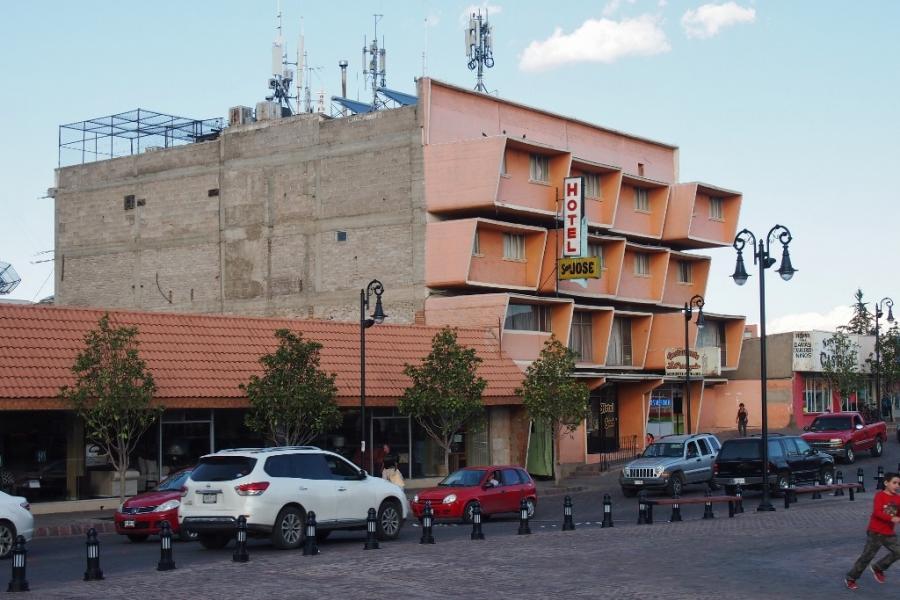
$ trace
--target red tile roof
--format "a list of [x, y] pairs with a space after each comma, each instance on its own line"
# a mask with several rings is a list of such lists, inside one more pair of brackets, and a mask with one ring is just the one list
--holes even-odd
[[[353, 406], [359, 403], [359, 324], [333, 321], [159, 313], [0, 304], [0, 410], [65, 408], [56, 398], [61, 385], [75, 383], [71, 368], [89, 330], [96, 328], [100, 317], [109, 312], [111, 324], [137, 326], [140, 354], [153, 374], [158, 388], [155, 398], [168, 407], [241, 407], [247, 402], [237, 384], [247, 382], [250, 375], [262, 373], [258, 358], [276, 347], [274, 331], [284, 327], [323, 344], [321, 368], [337, 374], [338, 401], [341, 406]], [[402, 372], [405, 363], [417, 363], [430, 352], [431, 339], [439, 328], [383, 324], [366, 330], [366, 389], [367, 405], [392, 406], [411, 381]], [[458, 329], [459, 343], [474, 348], [483, 360], [478, 373], [489, 381], [483, 398], [486, 405], [521, 403], [513, 394], [523, 375], [489, 332], [476, 329]]]

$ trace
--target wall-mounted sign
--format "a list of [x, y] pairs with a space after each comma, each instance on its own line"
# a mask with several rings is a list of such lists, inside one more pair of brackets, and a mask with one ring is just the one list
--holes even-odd
[[569, 177], [564, 179], [563, 234], [563, 257], [577, 257], [582, 255], [582, 230], [581, 223], [583, 215], [583, 177]]
[[[721, 359], [719, 347], [701, 347], [692, 349], [688, 352], [691, 376], [717, 376], [721, 374]], [[684, 376], [686, 371], [685, 366], [685, 355], [684, 348], [670, 348], [665, 351], [666, 364], [665, 375]]]
[[[829, 332], [818, 331], [793, 332], [792, 349], [792, 370], [798, 372], [820, 372], [824, 371], [823, 360], [827, 360], [834, 352], [828, 341], [833, 334]], [[870, 367], [866, 361], [874, 352], [874, 336], [849, 334], [851, 345], [857, 354], [857, 361], [856, 365], [861, 372], [870, 372]]]
[[560, 280], [583, 279], [595, 279], [601, 277], [601, 267], [599, 257], [580, 257], [576, 258], [566, 258], [558, 259], [558, 276]]

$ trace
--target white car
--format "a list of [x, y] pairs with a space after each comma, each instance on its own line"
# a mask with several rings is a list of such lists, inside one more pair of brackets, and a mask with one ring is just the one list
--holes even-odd
[[22, 534], [27, 542], [32, 538], [34, 527], [34, 518], [30, 511], [30, 506], [26, 498], [18, 496], [12, 496], [0, 491], [0, 559], [6, 558], [11, 552], [17, 536]]
[[365, 529], [368, 509], [375, 508], [377, 516], [377, 536], [384, 541], [396, 539], [409, 512], [409, 504], [402, 489], [383, 479], [372, 477], [339, 455], [309, 446], [225, 450], [202, 457], [183, 488], [178, 517], [182, 530], [196, 533], [201, 544], [208, 549], [224, 547], [235, 535], [237, 518], [244, 514], [249, 535], [269, 536], [274, 546], [283, 549], [297, 548], [304, 542], [307, 512], [312, 510], [316, 514], [317, 538], [323, 541], [333, 529]]

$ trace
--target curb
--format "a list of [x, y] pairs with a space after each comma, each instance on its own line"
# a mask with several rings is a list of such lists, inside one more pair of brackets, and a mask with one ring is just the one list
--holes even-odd
[[60, 537], [86, 535], [89, 529], [94, 528], [99, 533], [116, 533], [115, 524], [108, 522], [98, 522], [96, 523], [86, 523], [40, 527], [36, 527], [33, 533], [33, 538], [46, 537]]

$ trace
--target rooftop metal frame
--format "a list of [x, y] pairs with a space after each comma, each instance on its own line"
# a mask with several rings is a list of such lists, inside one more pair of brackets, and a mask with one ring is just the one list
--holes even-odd
[[223, 118], [203, 119], [193, 119], [139, 108], [129, 111], [59, 126], [58, 167], [138, 154], [152, 148], [167, 148], [178, 145], [216, 139], [224, 127]]

